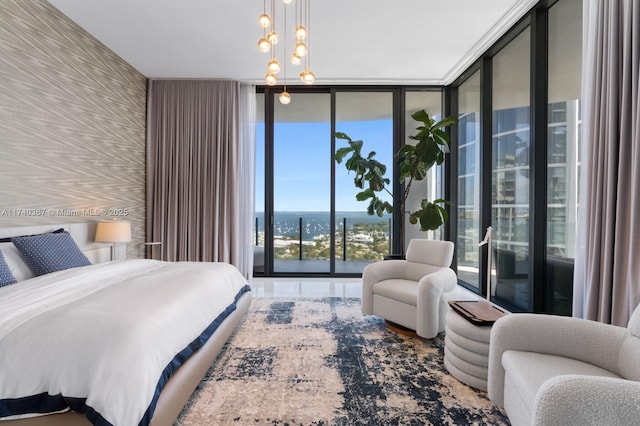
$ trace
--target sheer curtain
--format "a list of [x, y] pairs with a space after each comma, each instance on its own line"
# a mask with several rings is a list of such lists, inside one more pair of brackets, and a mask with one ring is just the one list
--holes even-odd
[[639, 92], [640, 78], [640, 3], [636, 0], [584, 0], [583, 89], [583, 145], [577, 245], [574, 283], [573, 316], [626, 326], [631, 313], [640, 301], [640, 100]]
[[204, 80], [150, 80], [148, 91], [147, 168], [147, 241], [160, 242], [163, 258], [170, 261], [218, 261], [234, 264], [247, 278], [252, 272], [252, 251], [251, 236], [254, 192], [253, 187], [255, 139], [255, 87], [232, 81]]

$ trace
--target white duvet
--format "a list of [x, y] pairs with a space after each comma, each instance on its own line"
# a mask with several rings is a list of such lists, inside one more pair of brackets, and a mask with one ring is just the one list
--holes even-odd
[[198, 337], [228, 306], [234, 306], [235, 297], [247, 283], [236, 268], [225, 263], [163, 262], [148, 260], [129, 260], [76, 268], [26, 280], [0, 289], [0, 401], [10, 398], [22, 398], [44, 393], [82, 399], [108, 422], [117, 426], [138, 425], [152, 402], [162, 372], [178, 353]]

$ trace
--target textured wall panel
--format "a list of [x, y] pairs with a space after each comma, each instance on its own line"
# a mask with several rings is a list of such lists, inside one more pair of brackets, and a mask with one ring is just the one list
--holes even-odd
[[145, 151], [146, 83], [145, 77], [44, 0], [0, 0], [0, 227], [59, 222], [73, 222], [111, 217], [125, 218], [131, 221], [133, 241], [128, 246], [128, 257], [135, 257], [143, 253], [139, 245], [144, 242], [145, 198]]

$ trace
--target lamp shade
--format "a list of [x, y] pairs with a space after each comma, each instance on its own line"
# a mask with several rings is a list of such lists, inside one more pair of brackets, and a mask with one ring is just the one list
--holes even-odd
[[131, 224], [127, 221], [106, 221], [104, 222], [99, 222], [97, 226], [95, 240], [96, 242], [119, 243], [131, 242]]

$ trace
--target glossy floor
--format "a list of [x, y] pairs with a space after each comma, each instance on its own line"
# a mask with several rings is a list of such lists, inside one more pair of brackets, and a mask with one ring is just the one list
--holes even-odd
[[287, 298], [298, 297], [302, 298], [309, 297], [355, 297], [360, 298], [362, 291], [362, 280], [359, 278], [271, 278], [253, 277], [250, 282], [253, 297], [278, 297]]
[[[362, 298], [362, 278], [275, 278], [253, 277], [250, 282], [253, 297], [284, 298], [338, 297], [349, 297]], [[475, 300], [482, 299], [477, 295], [458, 285], [456, 300]]]

